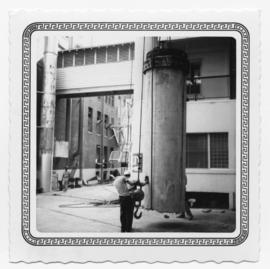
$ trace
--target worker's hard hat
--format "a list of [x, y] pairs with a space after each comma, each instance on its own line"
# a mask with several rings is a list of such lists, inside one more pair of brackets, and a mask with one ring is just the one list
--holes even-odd
[[129, 170], [126, 170], [124, 173], [125, 176], [130, 176], [131, 174]]

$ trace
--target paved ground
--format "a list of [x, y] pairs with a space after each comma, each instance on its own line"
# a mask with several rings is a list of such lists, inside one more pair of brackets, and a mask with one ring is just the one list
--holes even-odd
[[[119, 205], [114, 203], [118, 198], [117, 194], [114, 188], [110, 183], [105, 185], [95, 185], [74, 189], [70, 189], [66, 192], [54, 192], [37, 195], [37, 227], [40, 232], [120, 232], [119, 209]], [[192, 209], [195, 218], [191, 221], [184, 219], [177, 218], [176, 214], [163, 214], [150, 210], [142, 210], [143, 214], [142, 218], [138, 220], [134, 219], [133, 227], [135, 232], [230, 232], [234, 231], [235, 223], [235, 212], [228, 210], [213, 210], [208, 213], [204, 213], [202, 209]]]

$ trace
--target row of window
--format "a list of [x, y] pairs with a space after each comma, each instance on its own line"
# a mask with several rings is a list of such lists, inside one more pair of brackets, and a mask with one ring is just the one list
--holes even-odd
[[[228, 151], [228, 133], [188, 133], [187, 136], [187, 140], [186, 145], [187, 149], [186, 154], [186, 168], [228, 168], [229, 164]], [[107, 147], [104, 147], [104, 158], [106, 163], [108, 160], [108, 151]], [[100, 163], [100, 147], [101, 146], [97, 145], [97, 159]], [[110, 152], [114, 151], [112, 147]]]
[[[114, 107], [115, 101], [115, 99], [113, 95], [107, 95], [104, 97], [104, 101], [105, 103], [110, 105]], [[101, 100], [102, 97], [100, 96], [98, 96], [98, 100]]]
[[[109, 159], [109, 157], [111, 153], [114, 149], [115, 148], [110, 148], [110, 154], [108, 151], [108, 147], [106, 146], [104, 146], [103, 151], [103, 156], [105, 164], [107, 164]], [[101, 156], [101, 147], [100, 145], [96, 145], [96, 161], [98, 164], [102, 163]]]
[[57, 68], [60, 68], [76, 66], [89, 65], [103, 63], [109, 63], [116, 62], [134, 60], [134, 43], [128, 43], [130, 44], [117, 45], [106, 47], [102, 47], [76, 50], [59, 52], [57, 59]]
[[[112, 116], [110, 122], [109, 117], [106, 113], [104, 116], [104, 122], [103, 126], [104, 130], [104, 135], [107, 136], [112, 136], [113, 134], [113, 132], [111, 128], [108, 128], [112, 125], [114, 125], [114, 119]], [[93, 109], [90, 107], [88, 107], [88, 130], [89, 132], [93, 132]], [[101, 134], [101, 129], [102, 115], [101, 111], [97, 111], [96, 118], [96, 133]]]
[[228, 133], [188, 133], [186, 139], [186, 168], [228, 168]]

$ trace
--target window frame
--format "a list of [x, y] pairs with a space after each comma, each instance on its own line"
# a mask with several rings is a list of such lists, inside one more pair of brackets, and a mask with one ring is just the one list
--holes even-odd
[[[191, 132], [193, 133], [186, 133], [186, 135], [187, 136], [190, 134], [203, 134], [207, 136], [206, 138], [207, 146], [207, 153], [206, 151], [207, 157], [207, 167], [189, 167], [187, 162], [188, 158], [188, 153], [189, 153], [188, 149], [188, 145], [186, 142], [186, 168], [189, 169], [193, 169], [197, 170], [200, 169], [207, 170], [205, 169], [212, 170], [217, 170], [226, 169], [226, 170], [230, 169], [229, 157], [229, 132], [219, 132], [201, 133], [197, 133]], [[212, 167], [211, 160], [211, 135], [213, 135], [214, 134], [225, 134], [226, 136], [227, 141], [226, 142], [227, 150], [226, 155], [227, 153], [227, 166], [225, 167]], [[187, 137], [186, 137], [186, 141], [187, 141]]]
[[[189, 70], [187, 82], [189, 81], [189, 83], [193, 83], [197, 80], [196, 79], [194, 75], [194, 71], [192, 75], [192, 66], [194, 65], [198, 65], [199, 67], [199, 73], [198, 77], [202, 76], [201, 75], [202, 65], [202, 60], [200, 59], [192, 59], [194, 60], [190, 60]], [[187, 96], [190, 97], [195, 98], [195, 100], [197, 96], [201, 95], [201, 85], [200, 83], [193, 85], [187, 83], [186, 90]], [[197, 87], [198, 89], [198, 91], [194, 92], [192, 92], [193, 87], [194, 88]]]
[[101, 124], [97, 122], [100, 120], [102, 120], [102, 115], [101, 111], [97, 110], [97, 114], [95, 115], [97, 115], [96, 120], [96, 133], [99, 135], [101, 135]]
[[[93, 114], [93, 108], [89, 106], [88, 107], [88, 115], [87, 113], [88, 116], [87, 129], [89, 133], [93, 133], [93, 116], [94, 112]], [[91, 109], [91, 131], [89, 128], [89, 112]]]

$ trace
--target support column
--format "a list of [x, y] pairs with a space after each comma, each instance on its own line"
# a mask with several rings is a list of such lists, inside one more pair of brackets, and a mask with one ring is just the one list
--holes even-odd
[[41, 192], [47, 192], [51, 190], [51, 178], [53, 162], [54, 131], [55, 117], [55, 103], [56, 81], [56, 74], [57, 52], [57, 42], [55, 37], [48, 37], [48, 35], [45, 39], [44, 62], [42, 94], [41, 103], [41, 119], [40, 140], [39, 151], [41, 159], [40, 184], [40, 188]]
[[188, 63], [186, 54], [181, 51], [167, 47], [167, 43], [161, 43], [161, 46], [155, 48], [148, 53], [144, 65], [143, 104], [142, 125], [142, 143], [145, 152], [151, 156], [150, 171], [151, 182], [150, 186], [151, 194], [146, 196], [146, 204], [151, 204], [152, 209], [162, 212], [173, 212], [178, 213], [184, 210], [185, 190], [185, 112], [186, 108], [185, 75], [188, 70]]

